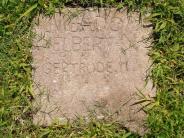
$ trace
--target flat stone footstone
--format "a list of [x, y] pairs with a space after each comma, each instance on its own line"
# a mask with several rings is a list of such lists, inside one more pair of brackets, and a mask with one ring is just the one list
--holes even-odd
[[90, 111], [96, 111], [98, 117], [104, 116], [104, 112], [111, 114], [114, 119], [123, 122], [125, 126], [134, 131], [144, 132], [144, 122], [146, 115], [141, 109], [140, 111], [141, 105], [132, 105], [139, 100], [138, 99], [137, 93], [140, 89], [144, 94], [152, 94], [153, 92], [150, 80], [147, 85], [145, 81], [148, 71], [149, 65], [150, 67], [148, 52], [151, 43], [144, 40], [148, 38], [152, 28], [143, 28], [139, 21], [139, 17], [138, 13], [132, 13], [128, 16], [126, 10], [122, 11], [117, 11], [113, 8], [107, 9], [74, 9], [64, 9], [61, 14], [57, 13], [51, 18], [39, 16], [39, 24], [34, 28], [37, 35], [34, 41], [34, 46], [32, 50], [33, 58], [33, 74], [35, 97], [35, 105], [40, 109], [34, 117], [34, 123], [42, 125], [50, 125], [54, 120], [66, 118], [74, 119], [77, 116], [88, 116]]

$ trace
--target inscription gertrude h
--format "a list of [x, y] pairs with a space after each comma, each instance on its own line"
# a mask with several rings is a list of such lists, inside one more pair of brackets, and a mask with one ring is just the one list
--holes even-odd
[[[63, 14], [57, 14], [52, 19], [44, 18], [40, 18], [40, 24], [35, 28], [38, 35], [34, 42], [35, 46], [33, 50], [34, 66], [36, 70], [34, 72], [34, 80], [36, 84], [35, 90], [36, 89], [40, 88], [45, 90], [49, 96], [49, 100], [46, 98], [40, 98], [42, 107], [35, 120], [41, 119], [44, 115], [47, 124], [53, 119], [61, 116], [74, 117], [76, 114], [83, 115], [87, 114], [88, 109], [94, 109], [95, 102], [103, 103], [104, 108], [106, 108], [111, 112], [118, 110], [124, 102], [128, 100], [130, 101], [127, 105], [123, 107], [125, 112], [122, 112], [123, 120], [140, 120], [142, 113], [135, 113], [138, 107], [132, 107], [129, 105], [133, 103], [137, 89], [142, 89], [145, 83], [146, 71], [148, 67], [147, 44], [142, 41], [147, 37], [148, 37], [149, 29], [145, 29], [138, 23], [138, 14], [133, 14], [128, 20], [126, 12], [118, 12], [113, 9], [106, 10], [102, 9], [99, 11], [94, 10], [84, 11], [80, 8], [80, 14], [76, 17], [72, 17], [75, 9], [70, 9], [72, 14], [67, 17]], [[150, 92], [150, 87], [145, 89]]]

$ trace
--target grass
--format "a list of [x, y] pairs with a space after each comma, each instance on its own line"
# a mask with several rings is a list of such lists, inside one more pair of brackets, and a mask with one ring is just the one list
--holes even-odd
[[58, 7], [62, 8], [66, 6], [80, 6], [84, 7], [93, 6], [101, 6], [123, 8], [123, 7], [128, 6], [129, 10], [136, 10], [140, 12], [140, 15], [151, 13], [147, 20], [150, 20], [153, 26], [153, 46], [149, 56], [153, 59], [152, 71], [149, 77], [152, 79], [154, 84], [157, 89], [157, 95], [155, 98], [155, 102], [149, 105], [146, 109], [148, 114], [147, 123], [149, 130], [149, 132], [142, 137], [152, 137], [167, 138], [171, 137], [176, 138], [180, 138], [184, 137], [184, 0], [111, 0], [31, 0], [1, 0], [0, 3], [0, 137], [83, 137], [141, 137], [130, 132], [119, 124], [106, 121], [101, 121], [93, 119], [88, 123], [80, 119], [72, 124], [60, 125], [56, 124], [49, 127], [41, 127], [33, 125], [31, 120], [34, 113], [31, 102], [33, 99], [32, 81], [31, 74], [32, 69], [31, 64], [32, 59], [31, 54], [31, 48], [32, 44], [31, 40], [33, 36], [31, 29], [31, 25], [32, 21], [37, 14], [42, 13], [46, 15], [52, 15]]

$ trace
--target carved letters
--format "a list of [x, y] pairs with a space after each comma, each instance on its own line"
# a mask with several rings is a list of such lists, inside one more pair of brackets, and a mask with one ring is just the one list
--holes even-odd
[[[64, 25], [60, 22], [57, 26], [59, 32], [55, 36], [52, 40], [53, 47], [52, 52], [57, 58], [52, 60], [56, 61], [57, 59], [57, 63], [50, 61], [48, 57], [44, 60], [52, 65], [45, 69], [45, 73], [47, 74], [52, 71], [53, 75], [60, 76], [63, 81], [71, 81], [73, 77], [78, 77], [79, 80], [85, 79], [87, 83], [89, 78], [90, 80], [90, 75], [99, 74], [107, 81], [111, 78], [109, 77], [114, 75], [124, 73], [129, 70], [128, 64], [128, 59], [125, 52], [124, 55], [121, 51], [121, 48], [124, 47], [123, 41], [128, 38], [123, 36], [122, 29], [124, 24], [122, 19], [119, 17], [113, 17], [110, 19], [106, 19], [109, 17], [97, 17], [93, 18], [90, 14], [85, 15], [81, 16], [70, 22], [65, 22]], [[59, 28], [59, 24], [60, 27], [64, 26], [63, 30]], [[55, 31], [51, 29], [50, 31]], [[53, 24], [50, 26], [54, 26]]]

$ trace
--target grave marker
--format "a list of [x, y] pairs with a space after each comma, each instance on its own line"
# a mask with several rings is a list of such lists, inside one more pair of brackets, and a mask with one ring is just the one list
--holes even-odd
[[[97, 116], [102, 114], [101, 111], [105, 110], [112, 114], [115, 119], [123, 121], [126, 126], [135, 131], [142, 131], [143, 127], [141, 127], [145, 118], [145, 113], [139, 110], [141, 107], [137, 105], [132, 106], [133, 103], [137, 102], [137, 91], [142, 89], [145, 94], [153, 93], [151, 82], [145, 87], [145, 81], [149, 66], [150, 66], [149, 59], [147, 55], [150, 42], [146, 42], [145, 39], [149, 37], [151, 30], [150, 28], [143, 28], [141, 24], [139, 24], [139, 17], [137, 13], [132, 13], [129, 18], [126, 11], [117, 11], [114, 9], [98, 9], [100, 10], [90, 9], [86, 10], [82, 9], [66, 9], [61, 15], [57, 14], [51, 18], [39, 17], [39, 25], [34, 28], [37, 35], [34, 41], [33, 54], [33, 65], [35, 69], [33, 72], [34, 86], [36, 98], [36, 104], [40, 107], [39, 111], [34, 118], [35, 123], [44, 124], [48, 125], [56, 118], [61, 118], [65, 117], [70, 118], [75, 118], [76, 115], [87, 116], [89, 110], [97, 110]], [[75, 13], [79, 13], [77, 17]]]

